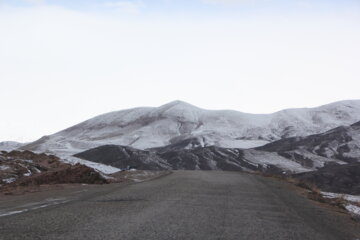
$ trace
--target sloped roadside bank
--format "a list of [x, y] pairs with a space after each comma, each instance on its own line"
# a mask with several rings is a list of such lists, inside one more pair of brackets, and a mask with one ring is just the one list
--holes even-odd
[[359, 190], [360, 182], [360, 163], [353, 163], [355, 164], [337, 165], [329, 165], [316, 171], [290, 175], [275, 175], [260, 173], [255, 173], [266, 177], [270, 177], [278, 180], [287, 182], [297, 187], [300, 187], [300, 191], [310, 199], [320, 203], [326, 204], [332, 207], [335, 207], [337, 211], [345, 212], [349, 214], [353, 220], [360, 221], [360, 194]]
[[307, 182], [316, 186], [323, 191], [328, 192], [340, 193], [354, 195], [360, 195], [360, 163], [353, 163], [349, 164], [339, 165], [331, 164], [326, 166], [315, 171], [303, 173], [296, 174], [292, 175], [292, 177], [301, 181]]
[[308, 189], [312, 192], [312, 197], [320, 201], [329, 203], [349, 211], [353, 219], [360, 221], [360, 163], [350, 163], [352, 164], [337, 165], [331, 164], [319, 169], [318, 171], [296, 174], [292, 176], [300, 187], [302, 186]]

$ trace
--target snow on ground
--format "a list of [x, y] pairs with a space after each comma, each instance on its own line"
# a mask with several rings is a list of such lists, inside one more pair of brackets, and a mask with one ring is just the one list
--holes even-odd
[[4, 171], [10, 169], [10, 167], [5, 165], [0, 165], [0, 171]]
[[274, 165], [282, 169], [291, 171], [296, 173], [312, 171], [312, 169], [310, 168], [306, 168], [302, 166], [298, 163], [285, 158], [281, 156], [276, 153], [259, 151], [255, 150], [244, 150], [244, 158], [247, 162], [251, 162], [253, 164], [259, 164], [263, 166], [270, 165]]
[[294, 151], [294, 153], [296, 153], [304, 157], [305, 158], [310, 159], [312, 160], [313, 168], [314, 170], [318, 168], [324, 167], [326, 163], [327, 164], [332, 162], [336, 162], [338, 164], [347, 164], [347, 163], [338, 159], [328, 158], [317, 155], [310, 152], [305, 149], [299, 149]]
[[6, 178], [8, 179], [3, 179], [2, 181], [9, 184], [10, 183], [14, 182], [15, 180], [16, 182], [16, 178]]
[[360, 216], [360, 207], [356, 205], [353, 204], [358, 203], [360, 203], [360, 195], [354, 195], [342, 194], [327, 192], [321, 192], [322, 195], [326, 198], [331, 198], [329, 199], [336, 198], [342, 198], [348, 202], [348, 203], [343, 206], [351, 213]]
[[25, 144], [17, 142], [11, 141], [7, 141], [3, 142], [0, 142], [0, 151], [8, 151], [8, 152], [16, 149], [24, 145]]
[[65, 162], [66, 163], [73, 164], [73, 165], [78, 163], [89, 167], [94, 169], [102, 173], [107, 174], [112, 174], [120, 171], [122, 170], [111, 166], [110, 166], [102, 164], [89, 161], [81, 159], [74, 157], [67, 157], [61, 160]]
[[321, 192], [322, 195], [326, 198], [343, 198], [348, 201], [352, 202], [356, 202], [360, 203], [360, 195], [353, 195], [343, 194], [327, 192]]
[[225, 148], [235, 148], [248, 149], [262, 146], [267, 144], [271, 142], [267, 141], [261, 140], [245, 140], [229, 139], [219, 140], [219, 145]]
[[[87, 166], [94, 169], [99, 172], [105, 174], [110, 174], [121, 171], [122, 170], [111, 166], [99, 163], [97, 163], [85, 160], [72, 156], [74, 150], [76, 153], [83, 151], [83, 150], [76, 149], [78, 150], [73, 149], [69, 152], [67, 148], [66, 150], [54, 151], [45, 151], [46, 154], [51, 154], [56, 156], [60, 158], [61, 161], [74, 165], [79, 163], [80, 164]], [[40, 154], [44, 152], [38, 151], [34, 151], [34, 152]]]
[[359, 206], [351, 205], [353, 204], [349, 204], [344, 207], [350, 212], [350, 213], [355, 214], [360, 216], [360, 208]]
[[21, 160], [21, 161], [29, 163], [33, 163], [33, 160], [28, 160], [24, 159], [26, 160], [22, 159]]

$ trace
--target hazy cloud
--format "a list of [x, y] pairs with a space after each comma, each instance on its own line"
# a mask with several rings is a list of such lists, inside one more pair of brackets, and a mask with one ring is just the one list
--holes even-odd
[[39, 5], [40, 4], [44, 4], [45, 2], [45, 0], [22, 0], [25, 2], [31, 4]]
[[265, 0], [201, 0], [202, 2], [212, 4], [232, 4], [247, 3], [258, 2], [262, 2]]
[[107, 2], [103, 5], [106, 7], [115, 8], [118, 10], [120, 10], [127, 13], [139, 13], [145, 6], [144, 2], [139, 0], [137, 1], [119, 1]]
[[[57, 131], [104, 112], [146, 105], [157, 106], [175, 99], [180, 99], [205, 108], [216, 109], [228, 108], [248, 112], [265, 113], [291, 107], [309, 107], [344, 99], [358, 99], [359, 95], [358, 86], [360, 71], [358, 64], [360, 60], [360, 29], [358, 25], [360, 19], [358, 8], [348, 11], [349, 5], [344, 5], [345, 10], [325, 11], [326, 4], [321, 11], [284, 14], [287, 10], [262, 12], [257, 15], [240, 14], [231, 18], [206, 18], [190, 17], [186, 18], [165, 12], [155, 16], [151, 15], [140, 18], [118, 14], [109, 16], [108, 10], [135, 12], [154, 8], [150, 1], [110, 0], [105, 8], [104, 2], [96, 6], [100, 13], [74, 10], [63, 1], [62, 6], [8, 7], [0, 8], [0, 85], [3, 90], [0, 95], [1, 116], [0, 127], [0, 140], [12, 140], [29, 141]], [[281, 0], [248, 0], [248, 2], [273, 2]]]

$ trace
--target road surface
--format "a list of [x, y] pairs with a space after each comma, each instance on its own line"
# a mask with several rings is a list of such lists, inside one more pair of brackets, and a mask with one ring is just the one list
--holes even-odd
[[[47, 196], [47, 204], [42, 203], [31, 203], [31, 198], [37, 195], [24, 196], [22, 201], [29, 202], [16, 211], [10, 211], [9, 205], [19, 203], [8, 201], [0, 202], [0, 239], [44, 239], [48, 240], [55, 239], [94, 239], [109, 240], [144, 239], [148, 240], [171, 239], [201, 239], [210, 240], [214, 239], [257, 240], [271, 239], [278, 240], [308, 240], [356, 240], [360, 230], [359, 225], [349, 219], [346, 215], [334, 212], [307, 199], [295, 191], [290, 190], [290, 185], [269, 178], [238, 172], [206, 171], [177, 171], [172, 174], [146, 182], [131, 184], [114, 184], [95, 187], [69, 194], [63, 193], [63, 197], [55, 196]], [[8, 208], [4, 209], [5, 204]]]

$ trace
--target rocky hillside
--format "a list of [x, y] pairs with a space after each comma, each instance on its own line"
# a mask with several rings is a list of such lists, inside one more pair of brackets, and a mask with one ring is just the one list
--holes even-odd
[[353, 164], [335, 165], [331, 164], [326, 166], [322, 168], [317, 171], [303, 173], [292, 176], [298, 179], [315, 185], [321, 189], [322, 191], [329, 192], [341, 193], [355, 195], [360, 195], [360, 163], [351, 163]]
[[110, 145], [101, 146], [75, 155], [76, 157], [87, 160], [110, 165], [115, 167], [124, 168], [131, 166], [141, 169], [147, 170], [170, 169], [184, 169], [193, 170], [197, 169], [206, 170], [259, 170], [264, 172], [281, 173], [288, 173], [288, 174], [313, 171], [328, 165], [332, 166], [360, 162], [360, 121], [350, 126], [345, 126], [335, 128], [324, 133], [302, 137], [295, 137], [279, 140], [261, 147], [254, 149], [222, 148], [215, 146], [202, 146], [202, 140], [197, 138], [189, 138], [166, 146], [142, 150], [124, 146]]
[[131, 148], [124, 146], [110, 145], [107, 145], [91, 149], [75, 155], [75, 157], [99, 163], [106, 164], [122, 169], [130, 167], [143, 170], [165, 170], [169, 169], [176, 170], [222, 170], [237, 171], [241, 170], [250, 171], [259, 171], [271, 173], [280, 173], [285, 172], [292, 173], [310, 171], [315, 169], [302, 167], [299, 163], [291, 161], [276, 154], [270, 153], [266, 153], [254, 150], [249, 150], [222, 148], [214, 146], [193, 148], [187, 149], [176, 147], [172, 145], [161, 148], [157, 148], [146, 150], [142, 150]]
[[109, 165], [120, 169], [124, 169], [132, 167], [142, 170], [162, 170], [171, 169], [171, 166], [163, 159], [158, 156], [155, 152], [151, 151], [141, 150], [129, 147], [123, 146], [109, 145], [105, 145], [73, 155], [78, 158], [98, 163]]
[[50, 184], [73, 183], [106, 183], [107, 181], [97, 172], [90, 168], [83, 165], [72, 165], [64, 163], [56, 156], [43, 154], [36, 154], [29, 151], [14, 151], [10, 152], [0, 152], [0, 187], [5, 188], [19, 186]]
[[305, 137], [297, 137], [289, 138], [277, 141], [258, 148], [256, 149], [258, 150], [270, 152], [275, 152], [284, 157], [300, 163], [305, 166], [314, 166], [321, 167], [329, 161], [335, 160], [340, 164], [360, 162], [360, 121], [350, 126], [342, 126], [328, 131], [324, 133], [312, 135]]
[[289, 109], [270, 114], [251, 114], [234, 111], [217, 111], [205, 110], [180, 101], [176, 101], [156, 108], [152, 107], [138, 108], [108, 113], [88, 120], [50, 136], [46, 136], [32, 143], [25, 145], [22, 149], [41, 152], [53, 153], [58, 156], [65, 157], [99, 146], [112, 144], [133, 147], [139, 149], [144, 149], [167, 146], [167, 145], [181, 143], [185, 149], [200, 147], [215, 146], [226, 148], [251, 148], [289, 137], [316, 134], [343, 125], [348, 125], [360, 120], [360, 100], [355, 101], [346, 101], [329, 104], [315, 108], [303, 109]]

